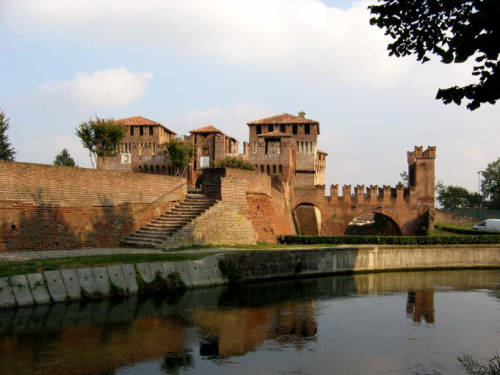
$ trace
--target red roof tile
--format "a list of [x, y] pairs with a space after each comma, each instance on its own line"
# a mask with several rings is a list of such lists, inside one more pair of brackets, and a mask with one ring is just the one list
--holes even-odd
[[209, 125], [204, 127], [192, 130], [190, 130], [190, 133], [220, 133], [224, 134], [220, 130], [211, 125]]
[[301, 117], [292, 115], [287, 113], [282, 114], [265, 118], [253, 121], [247, 123], [247, 125], [275, 124], [319, 124], [319, 122]]
[[174, 132], [163, 125], [159, 123], [143, 117], [141, 116], [132, 116], [134, 117], [130, 117], [117, 120], [115, 121], [119, 122], [125, 126], [135, 126], [154, 125], [163, 127], [166, 131], [172, 134], [176, 135], [177, 133]]

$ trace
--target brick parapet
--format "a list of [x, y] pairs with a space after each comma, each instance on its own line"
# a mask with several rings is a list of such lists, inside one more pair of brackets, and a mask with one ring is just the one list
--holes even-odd
[[59, 167], [26, 163], [0, 162], [0, 250], [66, 249], [86, 247], [102, 247], [117, 246], [121, 239], [168, 210], [187, 194], [187, 184], [182, 178], [106, 170], [97, 170], [69, 167]]

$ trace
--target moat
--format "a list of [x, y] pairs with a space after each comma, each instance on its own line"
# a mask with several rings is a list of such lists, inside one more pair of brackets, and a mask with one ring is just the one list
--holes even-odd
[[135, 297], [120, 301], [60, 304], [0, 312], [0, 374], [151, 374], [365, 374], [370, 373], [405, 374], [466, 374], [457, 357], [468, 354], [483, 364], [496, 353], [500, 352], [500, 270], [398, 272], [328, 277], [191, 290], [175, 297], [139, 300]]

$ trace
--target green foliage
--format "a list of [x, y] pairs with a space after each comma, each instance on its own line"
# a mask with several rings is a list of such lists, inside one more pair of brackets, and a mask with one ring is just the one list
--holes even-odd
[[82, 144], [89, 152], [92, 165], [94, 166], [94, 160], [99, 170], [104, 167], [105, 160], [103, 158], [117, 155], [117, 147], [125, 135], [126, 131], [125, 127], [120, 123], [112, 119], [102, 119], [96, 116], [95, 120], [89, 119], [89, 121], [81, 123], [76, 129], [76, 134], [80, 139]]
[[463, 187], [450, 185], [446, 186], [442, 182], [438, 182], [436, 186], [437, 196], [438, 202], [442, 205], [444, 209], [465, 208], [476, 208], [480, 206], [483, 200], [483, 198], [480, 194], [476, 193], [472, 193]]
[[166, 294], [172, 294], [179, 293], [185, 290], [186, 288], [185, 284], [181, 278], [179, 272], [170, 272], [165, 279], [158, 271], [156, 274], [154, 280], [148, 283], [143, 280], [139, 272], [137, 272], [138, 294], [142, 296], [148, 296]]
[[238, 281], [242, 278], [241, 270], [234, 264], [229, 261], [225, 260], [219, 260], [218, 266], [222, 274], [228, 279], [230, 283], [234, 283]]
[[188, 141], [176, 138], [163, 145], [165, 146], [169, 155], [169, 159], [172, 165], [177, 171], [181, 171], [189, 165], [190, 160], [194, 154], [194, 148], [192, 144]]
[[409, 177], [407, 172], [406, 171], [402, 171], [400, 174], [400, 178], [402, 179], [398, 182], [398, 185], [402, 185], [406, 187], [410, 186], [409, 185]]
[[486, 236], [475, 233], [477, 235], [465, 236], [362, 236], [352, 236], [348, 235], [344, 236], [321, 236], [283, 235], [279, 237], [279, 242], [285, 244], [371, 244], [400, 245], [419, 245], [472, 244], [500, 244], [500, 235], [490, 235]]
[[482, 365], [470, 355], [465, 355], [456, 359], [465, 367], [466, 373], [472, 375], [500, 375], [500, 356], [498, 353], [488, 360], [488, 365]]
[[14, 160], [15, 151], [8, 141], [8, 137], [6, 133], [9, 127], [9, 119], [6, 117], [4, 112], [0, 110], [0, 160], [10, 161]]
[[110, 297], [114, 299], [122, 299], [127, 297], [130, 296], [130, 291], [127, 289], [121, 287], [114, 283], [115, 282], [110, 281]]
[[55, 158], [53, 164], [53, 165], [58, 166], [64, 166], [75, 167], [76, 165], [74, 160], [66, 149], [64, 148]]
[[456, 86], [438, 90], [436, 99], [440, 99], [446, 104], [453, 102], [459, 105], [464, 98], [469, 98], [468, 109], [473, 110], [485, 103], [494, 104], [500, 97], [500, 62], [499, 58], [500, 46], [500, 30], [497, 25], [500, 14], [500, 2], [495, 0], [469, 0], [451, 1], [429, 0], [378, 0], [378, 4], [368, 7], [374, 17], [369, 20], [371, 24], [385, 29], [385, 34], [390, 36], [394, 41], [388, 45], [389, 54], [397, 57], [416, 55], [417, 60], [424, 63], [430, 60], [429, 55], [437, 55], [444, 64], [465, 62], [470, 58], [476, 59], [472, 74], [479, 77], [478, 82], [460, 87]]
[[241, 158], [235, 157], [231, 157], [227, 156], [222, 159], [218, 160], [215, 164], [215, 167], [220, 168], [231, 168], [247, 170], [254, 170], [254, 168], [248, 161]]
[[495, 161], [488, 164], [486, 170], [482, 172], [483, 179], [481, 183], [481, 190], [484, 196], [489, 202], [490, 208], [500, 208], [500, 158]]
[[436, 223], [435, 228], [439, 230], [457, 234], [466, 235], [494, 235], [498, 236], [500, 235], [498, 231], [493, 231], [477, 230], [470, 228], [466, 228], [448, 225], [442, 224], [437, 224]]

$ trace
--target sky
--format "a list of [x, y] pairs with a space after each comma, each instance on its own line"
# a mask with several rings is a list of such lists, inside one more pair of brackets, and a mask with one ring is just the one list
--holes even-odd
[[473, 82], [471, 63], [445, 65], [436, 60], [421, 65], [412, 57], [388, 57], [387, 46], [391, 39], [382, 30], [370, 25], [367, 6], [376, 1], [324, 0], [171, 0], [0, 0], [0, 108], [10, 120], [9, 139], [16, 150], [16, 161], [51, 164], [56, 154], [66, 147], [79, 166], [90, 167], [90, 160], [75, 134], [75, 127], [95, 116], [116, 119], [139, 115], [161, 123], [179, 134], [187, 134], [189, 130], [211, 124], [242, 142], [248, 139], [247, 122], [282, 113], [306, 112], [306, 117], [320, 122], [319, 148], [327, 153], [327, 184], [395, 185], [400, 179], [400, 171], [407, 170], [406, 153], [417, 145], [437, 145], [436, 180], [477, 191], [479, 172], [500, 156], [500, 105], [484, 105], [472, 112], [461, 106], [443, 104], [435, 99], [437, 89]]

